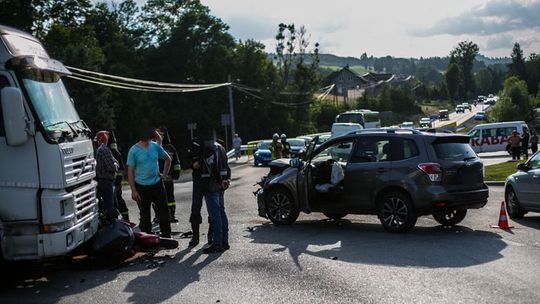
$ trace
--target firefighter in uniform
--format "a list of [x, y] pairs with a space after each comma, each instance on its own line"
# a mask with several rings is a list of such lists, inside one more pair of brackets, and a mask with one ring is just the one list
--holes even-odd
[[[167, 196], [167, 203], [170, 214], [170, 219], [171, 223], [177, 223], [178, 221], [175, 215], [176, 209], [176, 203], [174, 195], [174, 180], [178, 179], [180, 175], [181, 169], [180, 163], [177, 151], [175, 147], [172, 144], [168, 131], [166, 127], [162, 126], [158, 130], [160, 138], [155, 139], [171, 157], [172, 159], [171, 169], [168, 174], [162, 177]], [[163, 159], [159, 161], [160, 170], [162, 170], [164, 162]], [[153, 205], [155, 211], [155, 206]]]
[[125, 201], [122, 197], [122, 185], [125, 168], [125, 165], [123, 161], [123, 156], [119, 151], [117, 145], [117, 141], [114, 132], [111, 132], [111, 138], [109, 141], [109, 146], [111, 150], [113, 156], [119, 164], [119, 167], [114, 180], [115, 192], [116, 200], [117, 198], [118, 209], [121, 215], [124, 220], [129, 222], [129, 211]]

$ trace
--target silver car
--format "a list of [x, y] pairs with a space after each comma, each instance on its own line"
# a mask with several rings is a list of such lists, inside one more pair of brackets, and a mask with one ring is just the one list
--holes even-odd
[[505, 199], [507, 206], [508, 213], [511, 218], [522, 218], [524, 214], [530, 211], [536, 212], [540, 212], [540, 201], [538, 198], [540, 195], [540, 152], [536, 152], [527, 162], [518, 165], [517, 167], [518, 171], [507, 178], [505, 184]]

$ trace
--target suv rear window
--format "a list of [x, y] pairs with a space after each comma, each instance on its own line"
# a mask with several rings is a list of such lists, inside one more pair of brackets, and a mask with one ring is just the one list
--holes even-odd
[[449, 161], [462, 161], [476, 157], [476, 154], [468, 143], [459, 143], [451, 142], [449, 143], [444, 143], [434, 144], [434, 149], [438, 159]]

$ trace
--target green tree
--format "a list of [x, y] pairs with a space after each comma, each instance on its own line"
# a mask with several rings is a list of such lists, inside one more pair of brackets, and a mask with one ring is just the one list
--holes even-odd
[[475, 83], [474, 78], [472, 72], [473, 67], [475, 58], [478, 55], [479, 49], [477, 45], [471, 41], [463, 41], [458, 44], [458, 46], [453, 49], [450, 54], [450, 64], [455, 63], [459, 68], [461, 84], [459, 90], [459, 97], [469, 97], [473, 95], [475, 91]]
[[448, 67], [448, 68], [445, 74], [445, 81], [449, 96], [452, 100], [457, 97], [458, 90], [460, 82], [460, 73], [458, 65], [455, 63], [451, 63]]
[[483, 68], [477, 72], [475, 76], [477, 88], [478, 90], [477, 92], [481, 95], [487, 95], [491, 93], [491, 89], [493, 85], [493, 77], [490, 70], [486, 68]]
[[0, 19], [3, 24], [8, 25], [19, 29], [27, 32], [31, 32], [34, 21], [35, 16], [34, 12], [36, 3], [38, 1], [32, 0], [1, 0]]
[[366, 52], [365, 52], [361, 54], [360, 59], [360, 60], [364, 66], [365, 70], [368, 70], [368, 56]]
[[511, 54], [512, 62], [509, 66], [509, 76], [515, 76], [523, 80], [527, 79], [526, 78], [525, 69], [525, 61], [523, 56], [523, 52], [520, 47], [520, 44], [516, 42], [517, 43], [514, 43], [513, 49]]
[[539, 93], [540, 73], [540, 54], [532, 53], [529, 57], [525, 64], [526, 72], [527, 77], [526, 80], [529, 90], [529, 94], [535, 95]]
[[493, 112], [492, 116], [498, 121], [513, 120], [518, 120], [531, 121], [533, 117], [533, 104], [529, 96], [526, 82], [514, 76], [513, 76], [506, 79], [503, 84], [503, 88], [500, 100], [496, 104], [492, 111]]

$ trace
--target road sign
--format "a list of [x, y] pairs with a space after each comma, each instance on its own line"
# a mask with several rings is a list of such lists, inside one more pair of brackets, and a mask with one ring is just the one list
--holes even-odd
[[222, 114], [221, 117], [221, 122], [222, 126], [229, 126], [231, 122], [230, 115], [231, 114]]
[[197, 129], [197, 123], [189, 123], [188, 122], [187, 127], [189, 130], [193, 130]]

